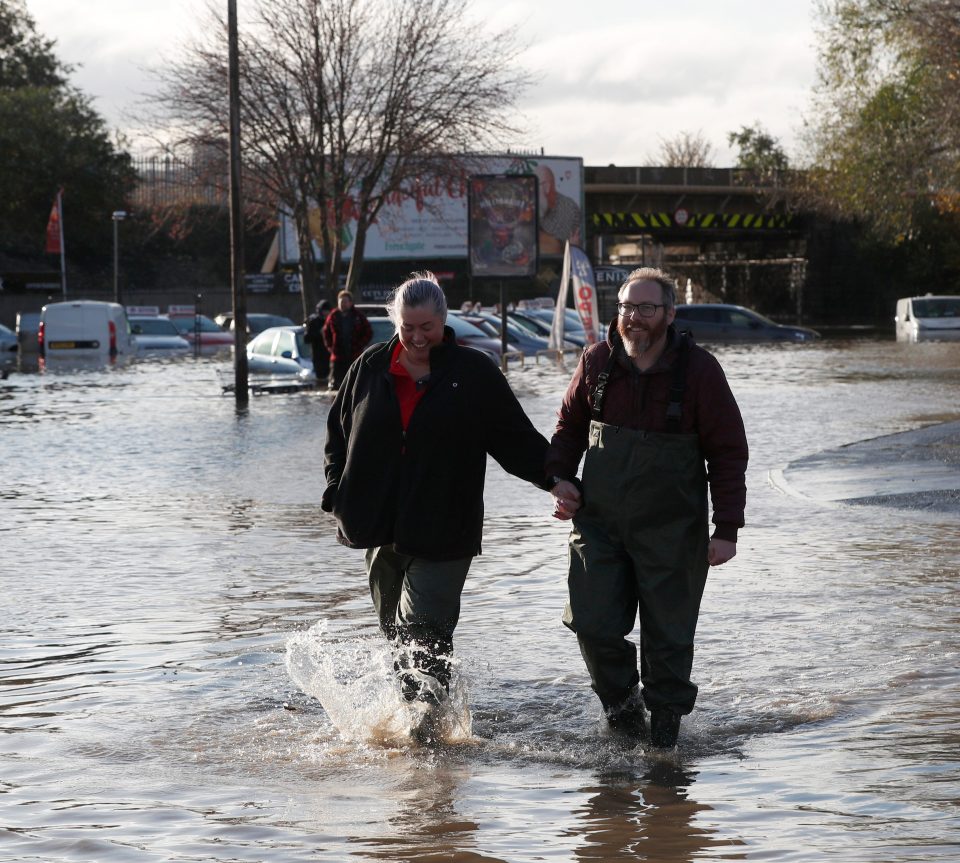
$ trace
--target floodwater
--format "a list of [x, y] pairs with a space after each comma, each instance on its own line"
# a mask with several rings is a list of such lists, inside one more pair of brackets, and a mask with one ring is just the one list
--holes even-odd
[[[411, 745], [366, 591], [362, 554], [336, 545], [332, 520], [319, 510], [326, 396], [310, 392], [255, 397], [244, 414], [220, 388], [231, 369], [223, 360], [187, 358], [65, 373], [14, 373], [0, 384], [0, 589], [0, 861], [480, 861], [731, 860], [954, 861], [960, 856], [960, 533], [956, 513], [823, 504], [784, 492], [771, 478], [790, 461], [844, 444], [959, 417], [960, 344], [901, 345], [887, 340], [825, 340], [813, 345], [716, 348], [743, 410], [751, 446], [747, 522], [735, 560], [709, 574], [694, 669], [701, 695], [674, 755], [651, 755], [605, 736], [574, 638], [562, 625], [566, 525], [551, 519], [548, 496], [490, 466], [484, 551], [471, 567], [457, 639], [457, 687], [441, 746]], [[510, 370], [509, 379], [537, 426], [547, 433], [571, 368], [530, 364]]]

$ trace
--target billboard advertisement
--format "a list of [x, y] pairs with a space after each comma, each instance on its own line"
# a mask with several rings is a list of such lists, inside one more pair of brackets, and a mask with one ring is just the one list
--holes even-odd
[[[562, 258], [567, 239], [574, 244], [583, 243], [583, 163], [581, 157], [499, 156], [465, 156], [459, 176], [418, 183], [411, 195], [397, 195], [385, 204], [368, 233], [364, 255], [366, 260], [467, 259], [469, 236], [468, 213], [468, 186], [470, 176], [480, 174], [534, 175], [537, 179], [538, 193], [537, 217], [540, 257]], [[285, 265], [297, 264], [299, 257], [295, 223], [286, 213], [280, 213], [280, 262]], [[350, 260], [356, 223], [350, 222], [346, 230], [344, 260]], [[315, 212], [310, 224], [317, 258], [322, 259], [322, 249], [316, 239], [319, 235], [319, 219]]]
[[468, 180], [468, 225], [470, 272], [475, 277], [516, 278], [529, 278], [536, 275], [538, 267], [537, 205], [538, 201], [538, 183], [536, 175], [529, 174], [511, 175], [473, 175]]

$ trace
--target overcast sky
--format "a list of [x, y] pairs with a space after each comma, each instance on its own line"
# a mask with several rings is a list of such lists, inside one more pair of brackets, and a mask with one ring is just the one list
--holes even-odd
[[[725, 167], [735, 162], [726, 134], [758, 122], [796, 158], [802, 113], [806, 111], [815, 75], [815, 47], [811, 0], [598, 0], [474, 0], [473, 9], [496, 28], [515, 23], [527, 48], [522, 61], [538, 78], [521, 103], [528, 134], [515, 144], [559, 156], [582, 156], [586, 165], [643, 165], [655, 160], [662, 139], [670, 139], [682, 132], [701, 133], [713, 146], [714, 164]], [[199, 19], [202, 0], [26, 0], [42, 35], [56, 39], [59, 58], [78, 67], [72, 81], [88, 94], [111, 126], [124, 128], [124, 112], [150, 90], [147, 70], [172, 54]], [[241, 17], [246, 0], [238, 0]]]

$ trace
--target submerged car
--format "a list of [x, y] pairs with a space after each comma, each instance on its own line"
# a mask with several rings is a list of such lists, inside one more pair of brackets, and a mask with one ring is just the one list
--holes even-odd
[[201, 349], [214, 351], [231, 347], [234, 343], [234, 334], [225, 331], [210, 318], [200, 314], [171, 314], [167, 317], [175, 324], [181, 336], [194, 345], [199, 344]]
[[675, 327], [679, 330], [689, 331], [698, 342], [752, 342], [775, 341], [806, 342], [818, 339], [821, 335], [815, 330], [804, 327], [779, 324], [750, 309], [738, 305], [705, 303], [688, 305], [676, 305]]
[[304, 339], [304, 328], [300, 326], [282, 326], [269, 328], [253, 338], [247, 345], [248, 371], [254, 375], [294, 377], [298, 382], [311, 383], [317, 381], [311, 357], [311, 350]]
[[389, 341], [396, 332], [396, 328], [392, 320], [387, 317], [369, 317], [368, 320], [371, 326], [372, 336], [370, 345]]
[[4, 354], [17, 353], [19, 346], [18, 340], [15, 332], [4, 325], [0, 324], [0, 353]]
[[[295, 322], [288, 317], [281, 315], [262, 313], [248, 313], [246, 316], [246, 326], [248, 337], [252, 337], [264, 331], [269, 328], [284, 326], [296, 326]], [[228, 324], [222, 325], [231, 332], [235, 331], [235, 320], [231, 317]]]
[[[445, 324], [453, 330], [455, 338], [458, 344], [476, 349], [498, 364], [500, 363], [501, 351], [500, 339], [489, 336], [482, 330], [455, 314], [449, 313]], [[372, 315], [368, 318], [373, 334], [370, 344], [389, 341], [397, 331], [395, 325], [389, 317]]]
[[138, 351], [142, 353], [187, 351], [190, 347], [190, 342], [183, 338], [175, 324], [167, 318], [159, 316], [141, 316], [135, 315], [129, 317], [130, 328]]
[[[587, 346], [587, 337], [579, 313], [575, 310], [566, 307], [564, 311], [564, 340], [579, 348]], [[521, 308], [514, 313], [519, 317], [515, 318], [522, 326], [526, 320], [536, 322], [546, 331], [548, 339], [553, 325], [555, 309], [547, 309], [541, 308], [535, 309]], [[518, 319], [523, 317], [523, 321]]]
[[38, 334], [41, 314], [37, 312], [19, 312], [16, 317], [15, 330], [21, 352], [37, 352], [39, 348]]
[[[508, 319], [534, 335], [549, 341], [552, 329], [553, 312], [550, 312], [549, 317], [541, 314], [533, 315], [526, 311], [508, 312]], [[586, 335], [581, 324], [578, 330], [572, 326], [568, 315], [565, 319], [564, 332], [564, 347], [582, 349], [586, 343]]]
[[[508, 319], [506, 328], [507, 332], [508, 350], [517, 351], [530, 356], [535, 356], [537, 352], [547, 350], [548, 346], [548, 340], [525, 329], [513, 321]], [[493, 314], [469, 312], [452, 312], [482, 330], [490, 337], [502, 342], [501, 337], [501, 319]]]

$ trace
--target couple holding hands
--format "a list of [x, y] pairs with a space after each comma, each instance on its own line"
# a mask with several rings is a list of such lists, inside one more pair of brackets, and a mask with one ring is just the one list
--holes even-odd
[[[351, 366], [328, 415], [322, 508], [336, 516], [339, 542], [365, 551], [370, 592], [382, 632], [398, 646], [397, 672], [405, 699], [439, 705], [447, 696], [461, 595], [471, 560], [480, 551], [486, 458], [489, 453], [508, 472], [553, 494], [555, 517], [573, 521], [569, 542], [568, 599], [562, 620], [573, 632], [611, 729], [662, 750], [676, 746], [681, 717], [692, 711], [698, 688], [691, 682], [695, 630], [708, 569], [732, 559], [743, 520], [748, 449], [740, 411], [717, 359], [673, 327], [676, 286], [660, 269], [644, 268], [631, 272], [618, 292], [618, 314], [605, 339], [583, 351], [562, 403], [551, 442], [533, 427], [502, 373], [481, 353], [457, 344], [448, 326], [446, 297], [432, 273], [415, 273], [395, 290], [387, 305], [397, 333], [390, 341], [368, 348]], [[639, 616], [640, 658], [629, 636]], [[713, 536], [708, 529], [708, 488], [712, 505]], [[583, 457], [582, 479], [575, 477]]]

